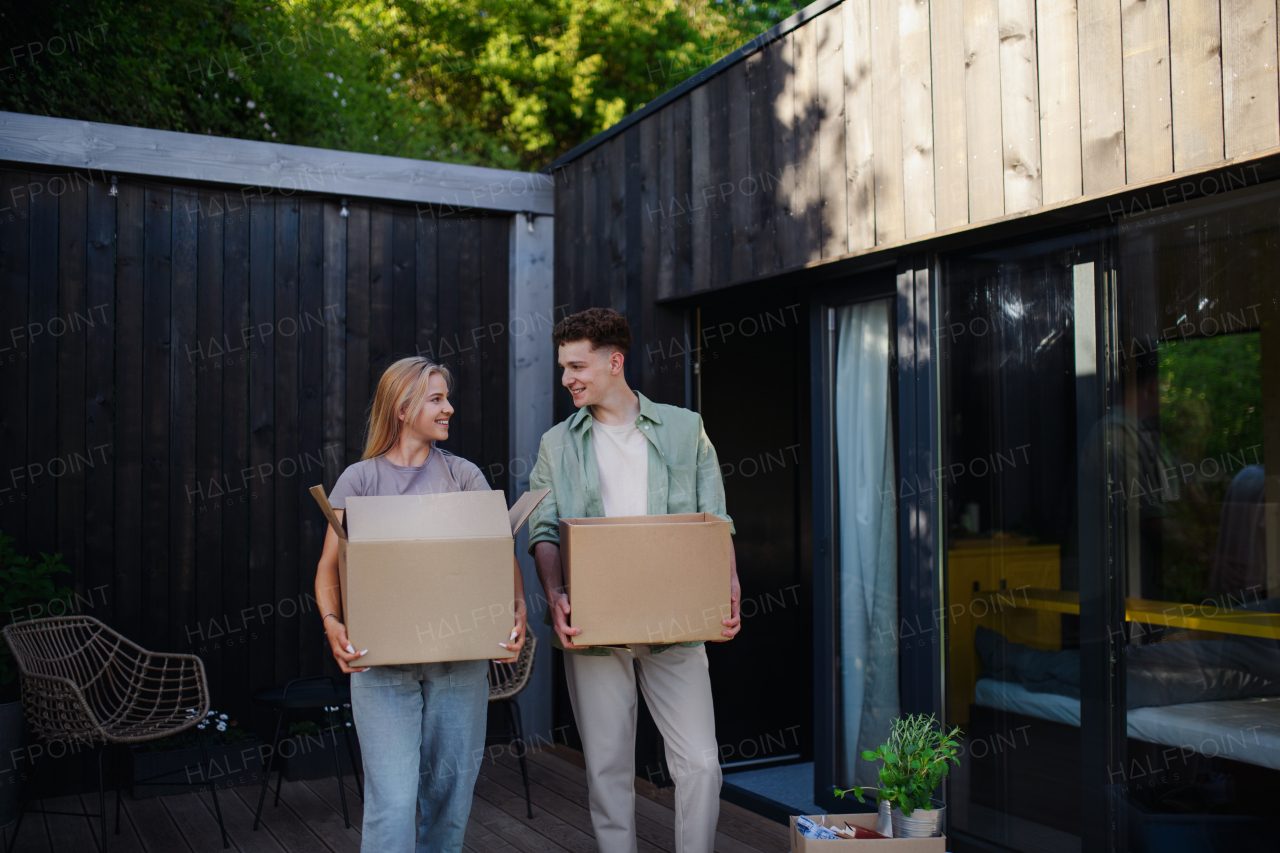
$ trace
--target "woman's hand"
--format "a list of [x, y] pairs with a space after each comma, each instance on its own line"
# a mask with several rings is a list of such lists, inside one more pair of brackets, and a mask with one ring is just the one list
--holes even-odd
[[335, 617], [325, 618], [325, 631], [330, 644], [333, 656], [343, 673], [363, 672], [370, 667], [351, 667], [350, 663], [357, 660], [367, 654], [367, 650], [357, 652], [349, 642], [345, 625]]
[[526, 638], [527, 619], [525, 603], [521, 597], [515, 600], [515, 614], [514, 627], [508, 642], [498, 643], [502, 648], [506, 649], [512, 653], [512, 657], [498, 660], [497, 663], [510, 664], [516, 663]]

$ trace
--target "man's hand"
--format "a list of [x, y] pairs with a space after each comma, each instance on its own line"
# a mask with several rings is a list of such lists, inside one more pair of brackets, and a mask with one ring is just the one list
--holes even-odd
[[353, 668], [349, 664], [367, 654], [367, 650], [357, 652], [349, 642], [346, 629], [344, 624], [334, 618], [325, 620], [326, 624], [325, 628], [333, 656], [343, 673], [363, 672], [370, 667]]
[[736, 550], [731, 541], [730, 546], [730, 575], [731, 597], [731, 614], [729, 618], [721, 620], [726, 629], [721, 632], [724, 639], [713, 642], [725, 642], [737, 635], [741, 627], [740, 607], [741, 591], [736, 565]]
[[558, 593], [553, 596], [552, 603], [552, 615], [554, 628], [564, 648], [568, 650], [573, 650], [583, 648], [572, 643], [570, 637], [581, 633], [581, 629], [570, 627], [568, 623], [568, 617], [571, 609], [568, 596], [563, 593]]
[[735, 571], [731, 578], [731, 617], [721, 621], [726, 629], [721, 632], [724, 640], [715, 640], [715, 642], [724, 642], [736, 636], [741, 628], [740, 601], [740, 585]]

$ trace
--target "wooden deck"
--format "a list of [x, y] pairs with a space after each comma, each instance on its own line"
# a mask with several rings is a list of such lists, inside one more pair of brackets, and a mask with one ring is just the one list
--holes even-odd
[[[579, 754], [560, 746], [528, 756], [534, 819], [528, 820], [518, 763], [511, 754], [484, 764], [476, 789], [466, 843], [469, 853], [591, 853], [596, 850], [587, 805], [586, 781]], [[251, 831], [259, 788], [247, 787], [220, 792], [219, 801], [233, 850], [242, 853], [359, 853], [362, 808], [353, 777], [345, 778], [352, 829], [344, 829], [337, 787], [332, 778], [283, 784], [280, 807], [273, 809], [269, 790], [260, 830]], [[139, 800], [124, 798], [120, 835], [107, 839], [111, 853], [218, 853], [222, 847], [210, 797], [207, 792]], [[25, 819], [14, 853], [88, 853], [99, 849], [96, 819], [34, 815]], [[715, 853], [780, 853], [789, 849], [786, 828], [722, 800]], [[636, 779], [639, 853], [671, 853], [674, 849], [673, 792]], [[97, 810], [96, 794], [45, 801], [44, 807], [64, 811]], [[114, 798], [108, 796], [108, 813], [114, 815]]]

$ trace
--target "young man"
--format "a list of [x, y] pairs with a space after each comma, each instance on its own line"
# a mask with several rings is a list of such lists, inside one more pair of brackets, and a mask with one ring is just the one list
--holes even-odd
[[[635, 853], [637, 848], [634, 801], [634, 750], [638, 683], [665, 741], [667, 762], [676, 787], [676, 850], [680, 853], [713, 853], [721, 782], [706, 651], [701, 642], [619, 647], [578, 647], [571, 638], [581, 631], [568, 625], [571, 603], [564, 590], [559, 545], [559, 518], [709, 512], [728, 519], [717, 457], [697, 414], [678, 407], [656, 404], [629, 388], [622, 371], [632, 338], [626, 319], [610, 309], [592, 308], [561, 320], [552, 331], [565, 386], [579, 411], [544, 434], [529, 488], [553, 490], [530, 517], [530, 546], [547, 598], [554, 645], [564, 650], [569, 693], [584, 751], [593, 826], [601, 853]], [[731, 545], [731, 613], [721, 633], [726, 641], [740, 631], [740, 589]]]

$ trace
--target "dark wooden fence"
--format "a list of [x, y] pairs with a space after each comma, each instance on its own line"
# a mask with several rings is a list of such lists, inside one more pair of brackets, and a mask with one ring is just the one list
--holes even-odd
[[74, 572], [75, 595], [67, 608], [97, 616], [149, 649], [198, 652], [206, 663], [215, 706], [260, 729], [266, 721], [249, 707], [251, 694], [298, 675], [331, 671], [311, 591], [325, 525], [306, 489], [322, 481], [330, 488], [345, 466], [361, 457], [367, 408], [384, 366], [403, 354], [426, 353], [450, 367], [456, 377], [453, 451], [483, 466], [495, 489], [507, 487], [509, 214], [475, 211], [455, 217], [425, 206], [351, 201], [347, 218], [334, 197], [273, 195], [121, 178], [115, 197], [104, 175], [34, 173], [11, 168], [0, 173], [0, 528], [23, 553], [60, 552]]

